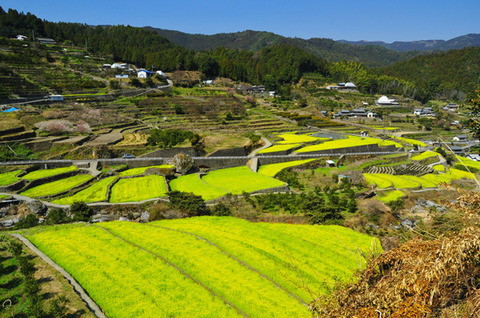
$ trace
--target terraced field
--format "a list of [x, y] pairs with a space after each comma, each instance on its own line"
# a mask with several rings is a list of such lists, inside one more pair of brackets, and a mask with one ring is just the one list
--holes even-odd
[[16, 170], [9, 172], [0, 174], [0, 186], [9, 185], [14, 183], [20, 180], [21, 179], [17, 177], [15, 177], [23, 171], [21, 170]]
[[286, 168], [300, 165], [316, 160], [314, 159], [307, 159], [305, 160], [301, 160], [285, 162], [275, 164], [271, 164], [262, 166], [258, 169], [258, 173], [266, 176], [273, 177], [282, 170]]
[[405, 195], [402, 191], [398, 190], [392, 190], [394, 191], [389, 191], [387, 194], [380, 197], [377, 199], [383, 202], [388, 203], [394, 201], [396, 201], [401, 198], [405, 196]]
[[169, 220], [144, 224], [122, 222], [102, 223], [98, 226], [76, 226], [68, 225], [30, 230], [25, 234], [34, 244], [73, 275], [105, 312], [108, 317], [272, 317], [307, 317], [311, 315], [305, 305], [311, 300], [312, 294], [303, 287], [305, 283], [314, 295], [325, 292], [327, 286], [333, 286], [337, 280], [344, 281], [352, 280], [354, 270], [363, 264], [356, 248], [366, 252], [376, 239], [339, 226], [322, 226], [255, 223], [228, 217], [199, 217], [179, 220]]
[[279, 137], [283, 139], [282, 141], [277, 142], [277, 144], [285, 144], [304, 143], [319, 141], [322, 141], [329, 140], [329, 138], [323, 138], [311, 136], [310, 134], [302, 134], [288, 133], [284, 133], [282, 134], [278, 134], [277, 137]]
[[144, 167], [134, 168], [123, 171], [118, 174], [121, 176], [132, 176], [144, 174], [145, 171], [150, 168], [167, 169], [172, 169], [175, 167], [172, 165], [165, 164], [165, 165], [150, 166]]
[[247, 166], [243, 166], [239, 167], [222, 169], [209, 172], [206, 176], [202, 177], [202, 180], [209, 185], [226, 190], [233, 194], [240, 194], [243, 192], [250, 192], [277, 187], [285, 185], [285, 183], [275, 179], [253, 172]]
[[331, 141], [327, 141], [320, 144], [308, 146], [299, 149], [294, 152], [299, 153], [303, 153], [319, 151], [332, 149], [347, 148], [351, 147], [378, 144], [379, 146], [383, 146], [394, 145], [398, 148], [402, 147], [401, 145], [393, 141], [389, 140], [383, 140], [375, 138], [368, 137], [364, 137], [352, 136], [348, 135], [346, 139], [340, 139]]
[[280, 144], [274, 145], [268, 148], [260, 150], [258, 153], [261, 154], [271, 154], [277, 152], [281, 152], [293, 149], [298, 147], [302, 145], [298, 143], [294, 143], [292, 144]]
[[229, 192], [223, 189], [207, 184], [201, 180], [198, 174], [188, 174], [190, 175], [181, 176], [169, 182], [170, 189], [174, 191], [178, 191], [190, 193], [201, 196], [205, 200], [210, 200], [221, 197], [229, 193]]
[[21, 195], [32, 197], [40, 197], [56, 195], [69, 190], [73, 188], [81, 185], [86, 182], [93, 177], [89, 175], [77, 175], [71, 177], [40, 185], [29, 189], [21, 193]]
[[108, 177], [97, 182], [91, 186], [71, 196], [52, 201], [52, 203], [65, 205], [69, 205], [75, 202], [83, 202], [88, 203], [92, 202], [107, 201], [108, 186], [117, 178], [114, 176]]
[[412, 145], [416, 145], [421, 147], [425, 147], [427, 146], [424, 142], [416, 140], [416, 139], [405, 138], [401, 137], [390, 136], [391, 138], [396, 139], [404, 143]]
[[110, 203], [134, 202], [147, 200], [156, 198], [165, 197], [167, 194], [166, 182], [163, 176], [153, 175], [147, 176], [121, 179], [111, 188]]
[[42, 169], [34, 171], [31, 172], [23, 176], [22, 178], [30, 181], [48, 177], [71, 171], [77, 170], [78, 169], [74, 166], [70, 166], [68, 167], [49, 169]]
[[411, 160], [419, 161], [433, 157], [438, 156], [439, 154], [435, 152], [428, 150], [418, 155], [414, 156], [412, 156]]

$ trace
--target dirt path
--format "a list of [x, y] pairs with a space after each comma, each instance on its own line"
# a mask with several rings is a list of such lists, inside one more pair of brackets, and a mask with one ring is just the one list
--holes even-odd
[[90, 297], [76, 280], [67, 272], [60, 266], [52, 260], [29, 241], [28, 239], [21, 235], [16, 233], [10, 234], [22, 241], [25, 245], [42, 259], [62, 274], [73, 287], [75, 291], [82, 299], [86, 303], [88, 308], [94, 313], [96, 317], [102, 318], [106, 318], [106, 317], [100, 308]]
[[223, 297], [214, 292], [212, 289], [205, 285], [200, 281], [196, 279], [190, 275], [182, 269], [173, 263], [161, 256], [134, 243], [129, 241], [122, 237], [115, 234], [109, 230], [100, 226], [95, 225], [95, 227], [102, 229], [111, 235], [121, 240], [126, 243], [131, 245], [152, 255], [158, 258], [167, 264], [171, 266], [188, 278], [202, 287], [215, 297], [217, 297], [222, 300], [226, 304], [234, 309], [241, 315], [245, 317], [250, 317], [240, 309], [232, 303]]
[[254, 157], [258, 152], [271, 146], [272, 144], [269, 140], [263, 137], [261, 137], [262, 140], [265, 145], [259, 148], [254, 150], [250, 155], [249, 153], [249, 157]]
[[163, 229], [178, 232], [196, 237], [197, 239], [202, 240], [211, 245], [219, 250], [224, 254], [231, 258], [237, 262], [241, 265], [254, 272], [258, 274], [272, 283], [273, 285], [287, 293], [290, 296], [294, 298], [302, 304], [306, 306], [307, 305], [306, 301], [301, 298], [297, 295], [291, 292], [268, 276], [264, 274], [258, 270], [252, 267], [243, 261], [219, 247], [219, 246], [205, 238], [198, 235], [197, 234], [171, 228], [154, 225], [146, 224], [149, 226]]

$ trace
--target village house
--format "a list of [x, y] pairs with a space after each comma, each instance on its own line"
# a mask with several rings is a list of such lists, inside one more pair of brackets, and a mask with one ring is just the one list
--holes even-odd
[[57, 44], [57, 43], [54, 39], [48, 38], [36, 38], [37, 40], [38, 41], [43, 44]]
[[436, 114], [433, 110], [433, 108], [429, 107], [425, 107], [422, 109], [414, 109], [413, 113], [414, 115], [423, 116], [436, 116]]
[[459, 108], [457, 104], [455, 103], [450, 103], [444, 107], [442, 108], [446, 111], [453, 112], [458, 112], [458, 108]]
[[153, 72], [147, 70], [141, 69], [137, 71], [137, 77], [140, 78], [144, 78], [151, 77], [153, 74]]
[[376, 101], [376, 105], [379, 106], [394, 106], [399, 105], [398, 101], [395, 99], [391, 99], [386, 96], [382, 96]]
[[357, 91], [357, 88], [355, 84], [351, 82], [343, 83], [342, 81], [341, 83], [337, 83], [337, 85], [330, 85], [326, 87], [326, 88], [330, 90], [349, 91]]
[[452, 138], [452, 140], [456, 142], [466, 142], [468, 141], [468, 137], [465, 135], [458, 135]]
[[24, 40], [28, 39], [28, 37], [23, 35], [17, 35], [16, 38], [16, 40], [24, 41]]

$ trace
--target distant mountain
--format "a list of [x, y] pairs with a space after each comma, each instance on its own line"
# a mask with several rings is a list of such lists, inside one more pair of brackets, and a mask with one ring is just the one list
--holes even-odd
[[281, 36], [270, 32], [246, 30], [246, 31], [231, 33], [222, 33], [211, 35], [192, 34], [150, 27], [144, 27], [144, 29], [154, 31], [174, 43], [193, 50], [205, 50], [214, 49], [218, 47], [223, 47], [231, 49], [239, 49], [251, 51], [255, 51], [278, 44], [289, 44], [303, 49], [319, 57], [324, 58], [332, 62], [337, 62], [343, 60], [354, 61], [359, 62], [369, 67], [376, 67], [387, 66], [397, 62], [406, 60], [419, 54], [408, 52], [399, 52], [376, 45], [367, 45], [363, 46], [341, 43], [325, 38], [312, 38], [307, 40], [299, 38], [290, 38]]
[[380, 41], [352, 41], [340, 40], [339, 43], [357, 45], [361, 46], [366, 45], [375, 45], [379, 46], [400, 52], [419, 51], [444, 51], [454, 49], [460, 49], [471, 46], [480, 46], [480, 34], [469, 34], [461, 36], [446, 41], [444, 40], [433, 40], [411, 41], [397, 41], [392, 43], [388, 43]]

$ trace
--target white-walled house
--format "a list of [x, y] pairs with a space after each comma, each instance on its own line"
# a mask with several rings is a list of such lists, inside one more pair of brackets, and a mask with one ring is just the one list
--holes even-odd
[[137, 71], [137, 77], [140, 78], [144, 78], [151, 77], [153, 74], [153, 72], [141, 69]]
[[17, 35], [16, 38], [18, 40], [23, 41], [27, 39], [29, 37], [22, 35]]
[[395, 99], [391, 99], [386, 96], [381, 96], [376, 102], [377, 105], [380, 106], [397, 105], [399, 105], [398, 101]]

